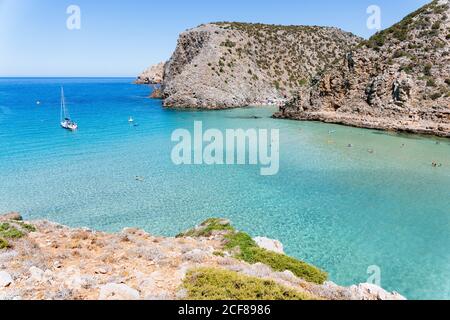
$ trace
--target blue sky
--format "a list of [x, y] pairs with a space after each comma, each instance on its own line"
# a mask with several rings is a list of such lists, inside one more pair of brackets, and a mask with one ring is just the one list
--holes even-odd
[[[206, 22], [221, 21], [258, 22], [276, 24], [313, 25], [336, 26], [364, 37], [369, 37], [374, 31], [367, 28], [366, 23], [368, 16], [366, 12], [369, 5], [378, 5], [381, 9], [382, 27], [386, 28], [429, 1], [425, 0], [315, 0], [311, 1], [301, 0], [218, 0], [165, 1], [131, 0], [0, 0], [0, 76], [135, 76], [149, 65], [169, 58], [176, 45], [178, 33]], [[73, 3], [81, 8], [81, 29], [69, 31], [66, 27], [66, 8]]]

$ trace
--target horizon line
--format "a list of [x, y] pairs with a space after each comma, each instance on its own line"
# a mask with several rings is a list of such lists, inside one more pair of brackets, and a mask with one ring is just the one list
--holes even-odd
[[138, 78], [135, 76], [0, 76], [0, 79], [18, 79], [22, 78], [33, 79], [53, 79], [51, 78], [65, 79], [88, 78], [98, 79], [103, 78], [131, 78]]

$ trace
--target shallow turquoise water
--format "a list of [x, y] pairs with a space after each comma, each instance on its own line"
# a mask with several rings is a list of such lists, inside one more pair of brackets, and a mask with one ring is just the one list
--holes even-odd
[[[319, 266], [328, 271], [332, 280], [343, 285], [365, 282], [368, 277], [365, 270], [374, 264], [381, 268], [383, 288], [397, 291], [412, 299], [433, 298], [450, 299], [450, 140], [408, 135], [397, 135], [333, 125], [276, 120], [270, 118], [274, 108], [253, 108], [212, 112], [186, 112], [163, 110], [159, 101], [147, 99], [148, 87], [130, 85], [132, 79], [0, 79], [0, 212], [16, 210], [24, 214], [27, 219], [46, 218], [72, 226], [84, 226], [113, 232], [127, 226], [141, 227], [153, 234], [173, 235], [209, 217], [217, 216], [230, 218], [236, 226], [251, 233], [279, 239], [284, 243], [287, 253]], [[179, 128], [192, 128], [194, 120], [202, 120], [206, 128], [280, 128], [280, 173], [272, 177], [259, 176], [259, 166], [174, 166], [170, 160], [172, 130]], [[69, 107], [80, 128], [75, 134], [59, 129], [59, 87], [64, 85]], [[126, 121], [132, 115], [140, 125], [134, 128]], [[443, 164], [439, 169], [431, 167], [433, 160]], [[135, 176], [145, 176], [145, 182], [136, 181]]]

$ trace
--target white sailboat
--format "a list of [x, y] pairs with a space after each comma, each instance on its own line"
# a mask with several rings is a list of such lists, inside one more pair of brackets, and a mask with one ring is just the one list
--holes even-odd
[[61, 116], [60, 114], [61, 121], [60, 123], [62, 128], [69, 130], [74, 131], [78, 129], [78, 125], [70, 119], [70, 117], [67, 109], [65, 103], [64, 91], [62, 87], [61, 88]]

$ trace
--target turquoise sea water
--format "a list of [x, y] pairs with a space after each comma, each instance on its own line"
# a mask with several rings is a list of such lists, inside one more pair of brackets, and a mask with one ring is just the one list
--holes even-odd
[[[154, 234], [171, 236], [209, 217], [225, 217], [231, 219], [236, 226], [256, 236], [260, 235], [278, 239], [283, 242], [287, 253], [312, 263], [328, 271], [332, 280], [341, 285], [349, 285], [367, 281], [367, 267], [374, 265], [381, 267], [382, 286], [389, 290], [396, 290], [411, 299], [450, 299], [450, 140], [410, 135], [399, 135], [333, 125], [270, 119], [275, 108], [254, 108], [209, 112], [186, 112], [161, 109], [160, 101], [148, 99], [149, 87], [131, 85], [132, 79], [0, 79], [0, 212], [19, 211], [28, 219], [49, 219], [75, 227], [82, 226], [108, 231], [116, 231], [129, 226], [136, 226]], [[194, 120], [202, 120], [205, 127], [224, 129], [231, 128], [279, 128], [281, 137], [279, 174], [271, 177], [259, 176], [259, 166], [174, 166], [170, 160], [172, 131], [179, 128], [192, 129]], [[69, 108], [80, 129], [76, 134], [59, 128], [60, 85], [64, 85]], [[128, 116], [133, 116], [140, 126], [134, 127], [128, 123]], [[431, 167], [433, 161], [443, 164], [439, 169]], [[135, 181], [136, 176], [145, 177], [143, 182]]]

